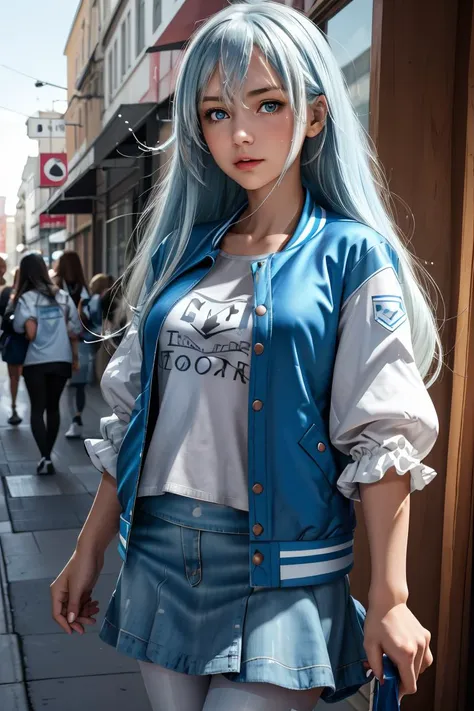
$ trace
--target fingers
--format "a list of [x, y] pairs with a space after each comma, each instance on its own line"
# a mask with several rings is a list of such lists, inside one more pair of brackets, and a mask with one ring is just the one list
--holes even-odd
[[72, 589], [69, 593], [67, 604], [67, 613], [66, 617], [68, 622], [70, 625], [75, 622], [80, 615], [85, 604], [88, 604], [91, 599], [92, 590], [87, 590], [80, 593]]
[[420, 669], [420, 675], [433, 663], [433, 656], [430, 648], [431, 636], [430, 632], [427, 630], [425, 630], [425, 648]]
[[433, 662], [433, 656], [429, 644], [430, 644], [431, 636], [427, 630], [423, 630], [422, 634], [418, 640], [413, 646], [409, 646], [402, 650], [403, 656], [400, 661], [394, 660], [398, 665], [401, 681], [400, 690], [402, 696], [416, 693], [418, 678]]
[[[95, 625], [97, 621], [94, 616], [100, 611], [98, 605], [98, 601], [92, 601], [89, 599], [81, 607], [78, 615], [74, 622], [70, 623], [70, 626], [72, 630], [82, 635], [85, 631], [84, 627]], [[66, 607], [64, 613], [66, 615]]]
[[68, 595], [66, 591], [53, 586], [51, 586], [52, 606], [52, 617], [67, 634], [72, 634], [71, 628], [67, 621], [66, 615], [64, 609], [64, 604], [67, 600]]
[[364, 647], [367, 654], [368, 665], [372, 670], [376, 678], [383, 684], [383, 653], [382, 649], [379, 645], [373, 644], [368, 644]]
[[395, 658], [394, 661], [397, 665], [400, 677], [400, 698], [408, 694], [412, 694], [416, 693], [417, 687], [417, 674], [415, 671], [415, 661], [417, 654], [417, 648], [408, 646], [401, 650], [401, 655], [399, 659]]
[[91, 591], [86, 591], [81, 594], [79, 601], [75, 602], [73, 596], [70, 597], [67, 590], [55, 581], [51, 586], [52, 608], [52, 614], [53, 618], [66, 633], [70, 635], [74, 631], [80, 634], [84, 633], [84, 627], [96, 624], [96, 620], [93, 616], [99, 612], [98, 601], [92, 601], [91, 596]]
[[420, 674], [424, 672], [427, 668], [431, 666], [433, 662], [433, 655], [432, 653], [429, 645], [428, 644], [425, 650], [425, 653], [420, 672]]

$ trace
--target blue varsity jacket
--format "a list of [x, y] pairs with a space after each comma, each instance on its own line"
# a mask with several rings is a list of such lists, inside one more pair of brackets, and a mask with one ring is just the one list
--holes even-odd
[[[265, 587], [313, 585], [329, 582], [347, 574], [353, 565], [353, 535], [355, 520], [352, 502], [338, 491], [336, 481], [351, 459], [332, 446], [328, 434], [328, 426], [333, 370], [338, 342], [338, 326], [341, 307], [362, 284], [378, 271], [390, 265], [398, 272], [398, 260], [395, 252], [383, 237], [370, 228], [318, 208], [308, 193], [297, 229], [283, 250], [272, 255], [264, 261], [251, 263], [254, 286], [253, 346], [250, 372], [248, 414], [249, 566], [251, 585]], [[218, 224], [196, 225], [186, 251], [174, 275], [149, 311], [142, 327], [142, 350], [141, 389], [116, 461], [118, 494], [123, 510], [120, 521], [120, 553], [125, 559], [141, 472], [159, 412], [158, 381], [156, 363], [160, 330], [169, 312], [212, 268], [219, 250], [219, 243], [234, 217]], [[153, 273], [159, 268], [161, 253], [159, 248], [153, 259]]]

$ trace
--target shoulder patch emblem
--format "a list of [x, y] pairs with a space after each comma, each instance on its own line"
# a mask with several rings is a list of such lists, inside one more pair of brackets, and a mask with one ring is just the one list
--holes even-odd
[[372, 297], [374, 320], [392, 333], [394, 331], [407, 320], [406, 310], [401, 296], [391, 295], [378, 295]]

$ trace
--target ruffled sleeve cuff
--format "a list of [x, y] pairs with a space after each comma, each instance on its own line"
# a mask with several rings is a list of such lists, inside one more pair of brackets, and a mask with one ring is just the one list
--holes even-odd
[[410, 471], [411, 479], [411, 492], [422, 489], [433, 480], [436, 475], [435, 470], [421, 463], [417, 451], [403, 436], [397, 435], [383, 441], [382, 445], [371, 450], [364, 446], [355, 445], [350, 452], [355, 461], [347, 466], [339, 478], [337, 484], [338, 489], [345, 497], [356, 501], [360, 501], [359, 484], [370, 484], [381, 480], [385, 474], [390, 468], [394, 467], [399, 475], [403, 475]]
[[93, 465], [101, 472], [106, 471], [116, 478], [117, 458], [124, 437], [128, 427], [128, 422], [121, 419], [115, 414], [101, 419], [100, 426], [100, 433], [103, 439], [85, 439], [84, 445]]
[[86, 439], [84, 442], [84, 446], [93, 466], [101, 472], [106, 471], [116, 479], [116, 473], [117, 453], [112, 445], [109, 441], [100, 439]]

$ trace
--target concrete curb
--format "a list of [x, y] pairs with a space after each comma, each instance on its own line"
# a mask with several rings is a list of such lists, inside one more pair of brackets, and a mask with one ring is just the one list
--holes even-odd
[[[5, 562], [0, 538], [0, 634], [13, 633], [13, 618], [11, 610], [8, 592], [8, 586]], [[4, 498], [3, 486], [3, 482], [0, 482], [0, 497]]]
[[0, 538], [0, 648], [1, 652], [0, 656], [2, 660], [0, 674], [0, 708], [4, 711], [29, 711], [28, 697], [25, 682], [19, 637], [14, 632], [13, 619], [8, 591], [8, 585], [5, 562]]

